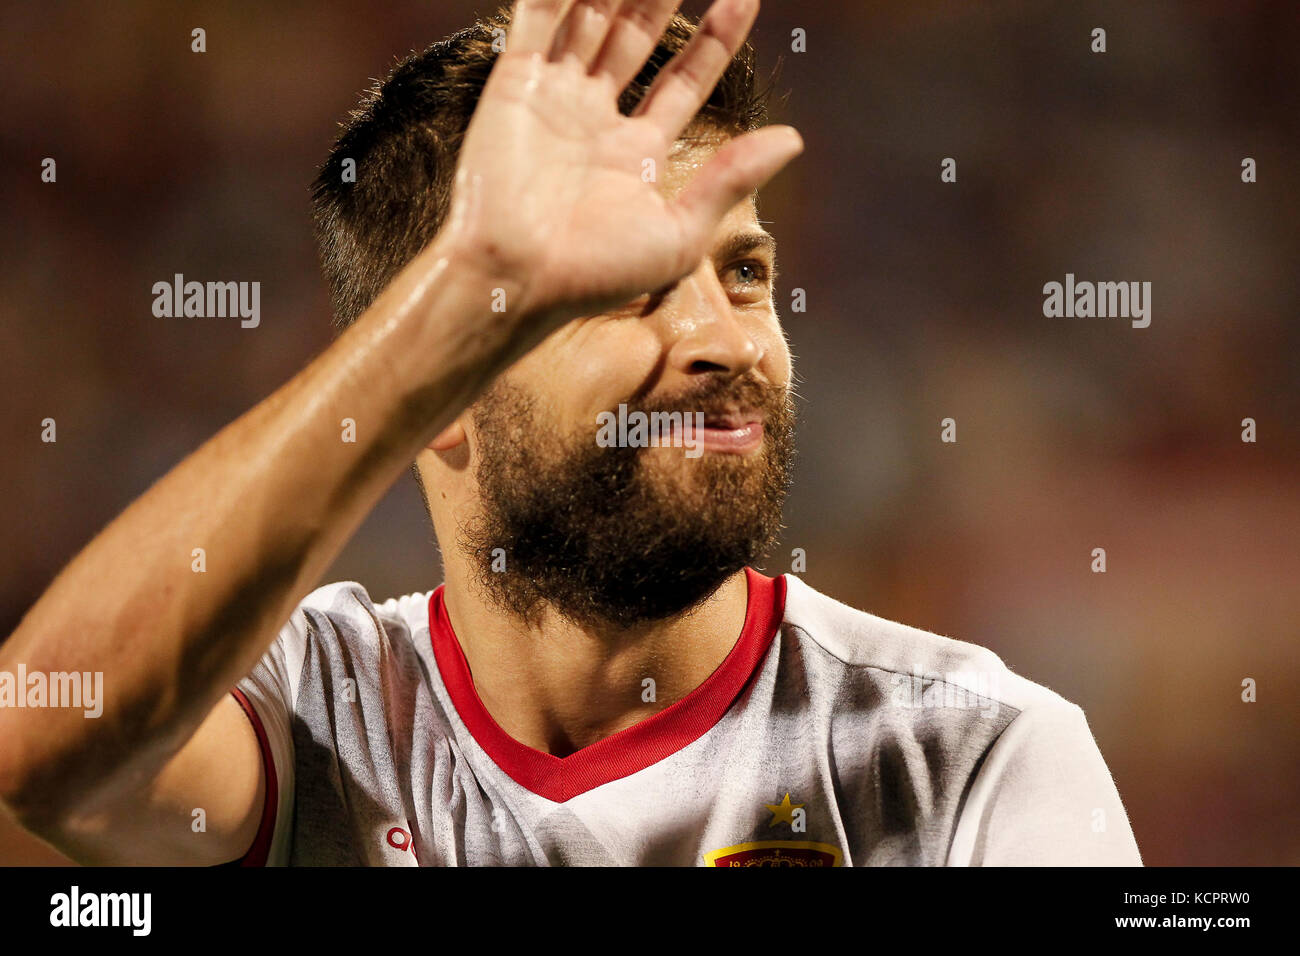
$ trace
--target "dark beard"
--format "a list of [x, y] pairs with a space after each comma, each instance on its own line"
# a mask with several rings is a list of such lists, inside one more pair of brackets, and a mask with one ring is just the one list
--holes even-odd
[[[629, 406], [628, 411], [715, 411], [730, 401], [764, 413], [764, 436], [761, 450], [746, 456], [709, 453], [686, 459], [683, 448], [599, 447], [596, 424], [564, 439], [542, 437], [551, 435], [529, 394], [499, 381], [480, 397], [472, 412], [480, 458], [475, 472], [483, 509], [477, 520], [461, 529], [460, 548], [473, 564], [475, 578], [491, 603], [533, 625], [547, 607], [582, 627], [625, 629], [677, 615], [704, 602], [731, 575], [762, 557], [775, 542], [781, 528], [781, 508], [790, 483], [793, 454], [794, 408], [786, 389], [749, 378], [733, 381], [718, 376], [696, 390], [651, 405]], [[649, 454], [683, 456], [670, 475], [645, 460]], [[494, 554], [504, 552], [504, 570], [493, 570]]]

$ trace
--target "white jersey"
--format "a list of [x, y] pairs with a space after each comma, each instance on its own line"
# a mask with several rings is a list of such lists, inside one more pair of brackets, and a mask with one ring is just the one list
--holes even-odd
[[249, 715], [261, 743], [268, 784], [262, 827], [243, 865], [702, 865], [706, 866], [959, 865], [1141, 865], [1140, 856], [1119, 796], [1081, 710], [1048, 689], [1014, 674], [990, 650], [884, 620], [829, 599], [790, 574], [773, 579], [746, 568], [749, 592], [744, 630], [722, 665], [690, 695], [623, 731], [562, 758], [520, 744], [499, 727], [480, 701], [438, 588], [374, 605], [362, 586], [348, 581], [319, 588], [304, 600], [256, 668], [233, 691]]

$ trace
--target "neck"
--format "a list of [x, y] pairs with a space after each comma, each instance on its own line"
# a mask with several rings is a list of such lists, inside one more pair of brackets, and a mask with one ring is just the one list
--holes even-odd
[[562, 757], [642, 721], [688, 695], [722, 663], [741, 635], [747, 610], [748, 588], [744, 570], [732, 575], [701, 605], [675, 617], [629, 629], [597, 629], [574, 625], [548, 608], [532, 626], [485, 603], [464, 573], [448, 561], [444, 597], [447, 613], [469, 666], [477, 694], [493, 719], [514, 739], [534, 749]]

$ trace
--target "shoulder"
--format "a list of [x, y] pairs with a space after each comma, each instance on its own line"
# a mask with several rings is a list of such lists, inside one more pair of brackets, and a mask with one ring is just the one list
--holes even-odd
[[354, 581], [340, 581], [321, 586], [308, 594], [294, 610], [289, 626], [307, 640], [314, 636], [327, 636], [346, 643], [369, 645], [386, 640], [409, 639], [421, 630], [428, 628], [427, 612], [431, 591], [413, 593], [376, 603], [364, 586]]
[[[829, 739], [841, 765], [866, 768], [855, 777], [845, 774], [845, 792], [861, 806], [885, 806], [887, 819], [911, 819], [912, 829], [944, 836], [915, 858], [928, 863], [1108, 862], [1129, 863], [1139, 859], [1121, 801], [1082, 710], [1053, 690], [1014, 673], [992, 650], [895, 622], [840, 603], [787, 574], [783, 643], [792, 650], [791, 688], [831, 715]], [[911, 858], [898, 848], [889, 859]]]
[[787, 590], [784, 622], [850, 670], [883, 673], [889, 686], [899, 693], [927, 690], [936, 682], [996, 702], [1012, 710], [1080, 710], [1059, 694], [1012, 671], [994, 652], [985, 647], [922, 630], [856, 609], [817, 591], [796, 576], [786, 574]]

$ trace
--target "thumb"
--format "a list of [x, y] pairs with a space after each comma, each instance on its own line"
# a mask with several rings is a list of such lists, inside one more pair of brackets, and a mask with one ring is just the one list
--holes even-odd
[[729, 141], [704, 165], [674, 203], [685, 227], [686, 234], [702, 243], [724, 215], [747, 196], [764, 184], [792, 159], [803, 151], [803, 140], [792, 126], [778, 125], [751, 131]]

